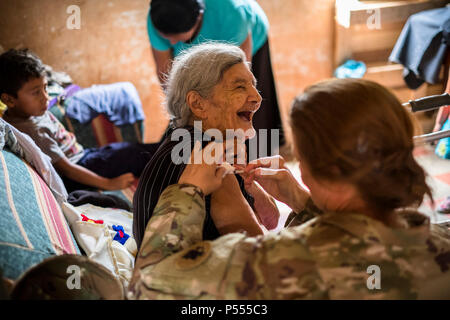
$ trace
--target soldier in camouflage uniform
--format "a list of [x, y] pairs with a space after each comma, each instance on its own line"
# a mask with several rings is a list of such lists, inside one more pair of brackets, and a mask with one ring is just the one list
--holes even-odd
[[[296, 227], [286, 229], [277, 234], [270, 234], [253, 238], [237, 233], [226, 235], [212, 242], [201, 242], [201, 228], [205, 213], [203, 195], [199, 188], [189, 185], [172, 185], [163, 192], [152, 219], [148, 225], [136, 267], [134, 284], [128, 298], [137, 299], [336, 299], [401, 299], [450, 298], [450, 234], [444, 228], [428, 224], [422, 215], [410, 213], [405, 216], [411, 227], [407, 229], [393, 229], [378, 221], [357, 213], [322, 215]], [[370, 275], [366, 270], [372, 264], [380, 267], [381, 289], [370, 290], [367, 285]]]
[[[127, 297], [131, 299], [434, 299], [450, 299], [450, 233], [449, 228], [431, 224], [427, 217], [411, 209], [400, 209], [422, 202], [424, 195], [430, 193], [423, 171], [412, 157], [412, 143], [413, 127], [407, 114], [398, 101], [384, 88], [369, 81], [347, 79], [327, 81], [313, 86], [294, 102], [291, 115], [296, 154], [300, 160], [302, 178], [310, 190], [310, 198], [283, 165], [277, 170], [265, 168], [259, 161], [248, 165], [246, 179], [257, 180], [268, 193], [287, 204], [297, 212], [289, 216], [283, 231], [250, 238], [241, 233], [228, 234], [213, 241], [202, 241], [202, 226], [205, 216], [204, 196], [219, 186], [222, 174], [214, 165], [188, 165], [177, 184], [169, 186], [162, 194], [146, 230]], [[341, 121], [331, 128], [325, 126], [331, 114]], [[321, 148], [327, 152], [329, 158], [320, 157]]]

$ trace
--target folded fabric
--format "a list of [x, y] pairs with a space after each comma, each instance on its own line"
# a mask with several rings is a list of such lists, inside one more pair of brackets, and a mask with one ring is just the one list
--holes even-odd
[[67, 191], [60, 177], [52, 165], [49, 157], [41, 151], [41, 150], [29, 136], [21, 132], [7, 122], [0, 118], [0, 151], [6, 146], [14, 153], [25, 160], [34, 168], [49, 187], [59, 204], [67, 200]]
[[129, 82], [121, 82], [105, 85], [95, 85], [89, 88], [82, 89], [76, 92], [72, 97], [67, 100], [67, 106], [66, 115], [71, 118], [75, 119], [81, 123], [86, 123], [92, 120], [100, 114], [104, 114], [111, 122], [118, 126], [128, 124], [132, 124], [138, 121], [144, 120], [145, 116], [142, 109], [142, 104], [137, 91], [133, 84]]
[[89, 258], [109, 269], [122, 283], [126, 289], [131, 278], [134, 267], [135, 257], [137, 253], [136, 241], [132, 236], [132, 225], [133, 213], [124, 210], [112, 208], [103, 208], [89, 204], [76, 207], [66, 202], [61, 205], [65, 216], [76, 239], [78, 244], [84, 251]]
[[117, 196], [110, 194], [106, 194], [95, 191], [77, 190], [70, 193], [67, 199], [68, 202], [74, 206], [80, 206], [84, 204], [90, 204], [105, 208], [113, 208], [122, 209], [127, 211], [131, 211], [129, 204], [124, 200]]
[[412, 89], [416, 89], [425, 82], [436, 84], [439, 80], [439, 73], [450, 42], [449, 36], [450, 32], [450, 6], [429, 10], [414, 14], [409, 17], [397, 41], [389, 58], [389, 61], [399, 63], [405, 67], [403, 75], [407, 86]]

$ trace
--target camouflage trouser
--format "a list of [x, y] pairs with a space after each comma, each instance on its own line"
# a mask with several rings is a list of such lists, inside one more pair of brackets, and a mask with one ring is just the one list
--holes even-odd
[[100, 299], [113, 300], [120, 300], [124, 299], [124, 289], [120, 281], [113, 276], [111, 272], [104, 267], [84, 256], [74, 255], [62, 255], [49, 258], [36, 265], [23, 274], [17, 281], [12, 290], [10, 297], [12, 299], [26, 300], [30, 299], [37, 300], [96, 300]]

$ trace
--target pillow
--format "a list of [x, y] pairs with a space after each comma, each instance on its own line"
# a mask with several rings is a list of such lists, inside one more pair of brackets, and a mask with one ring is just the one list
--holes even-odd
[[12, 280], [17, 279], [21, 274], [32, 266], [51, 256], [65, 254], [80, 254], [78, 246], [66, 221], [61, 209], [49, 188], [42, 179], [31, 166], [8, 150], [0, 150], [0, 224], [2, 228], [0, 234], [0, 267], [3, 271], [3, 276]]
[[66, 202], [62, 206], [63, 211], [80, 247], [84, 250], [88, 258], [100, 264], [110, 270], [116, 278], [120, 280], [126, 289], [133, 273], [135, 258], [137, 251], [136, 241], [133, 237], [132, 228], [133, 214], [122, 209], [110, 208], [103, 208], [90, 204], [86, 204], [76, 207]]

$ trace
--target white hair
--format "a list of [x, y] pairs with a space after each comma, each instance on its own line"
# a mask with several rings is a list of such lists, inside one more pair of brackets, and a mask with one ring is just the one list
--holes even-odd
[[213, 89], [221, 80], [224, 72], [234, 65], [247, 62], [245, 54], [239, 47], [229, 44], [217, 42], [208, 42], [191, 47], [175, 58], [170, 72], [166, 81], [166, 97], [164, 104], [171, 117], [173, 124], [177, 127], [185, 126], [189, 124], [193, 115], [191, 110], [186, 101], [186, 96], [189, 91], [195, 91], [205, 98], [209, 96]]

